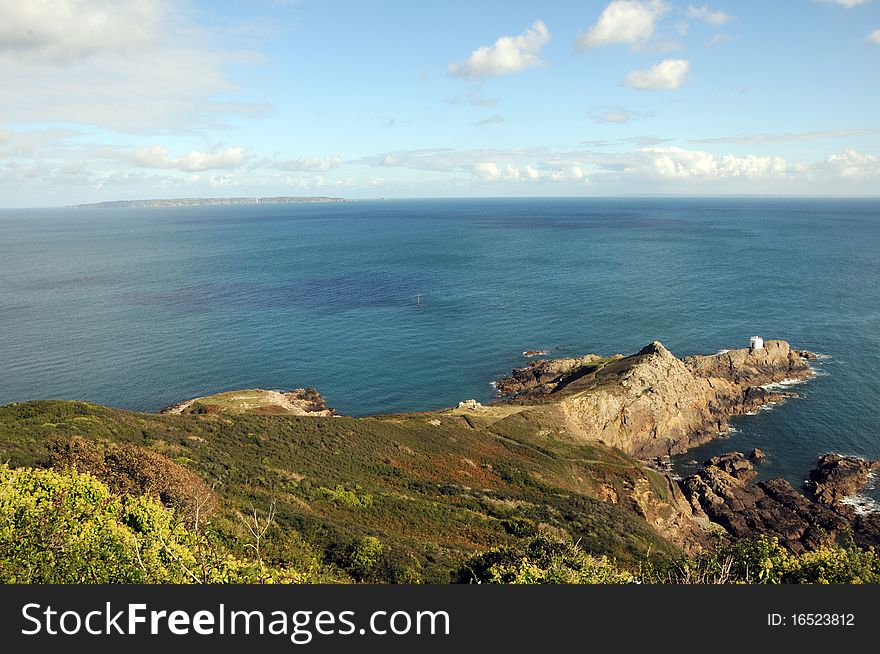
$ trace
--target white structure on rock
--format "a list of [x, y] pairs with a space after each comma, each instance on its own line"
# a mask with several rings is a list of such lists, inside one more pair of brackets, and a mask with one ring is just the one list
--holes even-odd
[[749, 343], [749, 350], [758, 350], [763, 349], [764, 343], [764, 339], [760, 336], [751, 336]]

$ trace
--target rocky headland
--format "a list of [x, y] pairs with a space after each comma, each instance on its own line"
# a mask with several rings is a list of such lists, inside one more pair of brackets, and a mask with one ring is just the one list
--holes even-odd
[[334, 416], [334, 409], [328, 407], [324, 399], [315, 388], [300, 388], [285, 392], [260, 389], [249, 389], [225, 392], [191, 399], [162, 409], [159, 413], [176, 415], [195, 414], [242, 414], [247, 413], [267, 415], [320, 416]]
[[753, 412], [763, 406], [793, 397], [794, 393], [766, 388], [769, 384], [806, 379], [813, 374], [808, 362], [816, 357], [809, 352], [794, 349], [786, 341], [770, 340], [760, 349], [745, 348], [708, 355], [677, 358], [657, 340], [633, 355], [605, 357], [593, 354], [577, 358], [536, 360], [495, 384], [503, 402], [526, 404], [555, 402], [565, 414], [567, 431], [572, 438], [602, 442], [641, 459], [681, 453], [727, 432], [729, 417]]

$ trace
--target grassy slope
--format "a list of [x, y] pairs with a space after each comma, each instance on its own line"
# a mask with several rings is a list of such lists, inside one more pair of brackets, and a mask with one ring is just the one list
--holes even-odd
[[[447, 412], [363, 418], [331, 418], [254, 415], [159, 415], [128, 412], [80, 402], [38, 401], [0, 407], [0, 459], [15, 465], [47, 465], [49, 443], [74, 437], [134, 443], [160, 452], [196, 471], [209, 483], [217, 482], [223, 508], [213, 524], [233, 545], [241, 535], [233, 513], [266, 508], [276, 501], [278, 528], [269, 532], [265, 550], [275, 562], [296, 559], [295, 531], [333, 563], [365, 535], [377, 536], [388, 548], [395, 562], [395, 579], [447, 582], [450, 574], [472, 552], [522, 539], [536, 526], [569, 532], [587, 551], [612, 555], [624, 561], [641, 559], [646, 551], [670, 554], [674, 548], [656, 534], [626, 500], [636, 479], [648, 477], [652, 487], [663, 489], [642, 465], [617, 451], [597, 445], [588, 446], [567, 442], [557, 426], [553, 407], [493, 407], [480, 412]], [[612, 486], [623, 500], [616, 505], [596, 500], [599, 488]]]

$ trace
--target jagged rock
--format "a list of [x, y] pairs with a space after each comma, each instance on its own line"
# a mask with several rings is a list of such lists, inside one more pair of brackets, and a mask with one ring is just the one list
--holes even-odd
[[766, 455], [762, 450], [758, 448], [754, 448], [749, 454], [749, 458], [754, 461], [759, 463], [762, 462], [766, 459]]
[[[579, 358], [541, 359], [530, 362], [527, 366], [513, 370], [511, 376], [500, 380], [495, 383], [496, 389], [500, 395], [505, 396], [520, 394], [531, 390], [533, 395], [539, 395], [551, 393], [562, 384], [570, 372], [577, 370], [601, 360], [600, 356], [593, 354], [589, 354]], [[523, 354], [530, 357], [529, 351]]]
[[757, 474], [752, 465], [740, 452], [733, 452], [714, 457], [708, 460], [705, 465], [717, 467], [738, 480], [746, 481], [755, 478]]
[[808, 491], [817, 502], [830, 505], [836, 504], [848, 497], [858, 494], [869, 483], [869, 475], [880, 467], [880, 461], [871, 461], [855, 457], [830, 453], [820, 457], [817, 467], [810, 473], [810, 477], [805, 485]]
[[459, 402], [456, 408], [465, 410], [476, 411], [483, 409], [483, 405], [474, 399], [471, 399]]
[[733, 452], [712, 458], [695, 474], [681, 481], [681, 487], [695, 511], [721, 526], [734, 538], [752, 538], [758, 535], [776, 536], [790, 551], [801, 552], [832, 542], [841, 535], [851, 532], [858, 543], [864, 545], [877, 545], [880, 541], [880, 513], [857, 515], [853, 509], [838, 502], [845, 496], [860, 492], [868, 480], [868, 473], [880, 464], [838, 455], [824, 455], [812, 477], [821, 487], [816, 501], [799, 492], [786, 480], [779, 478], [752, 484], [748, 483], [755, 475], [753, 467], [740, 453]]
[[[849, 528], [849, 521], [828, 507], [812, 502], [783, 479], [774, 479], [753, 484], [746, 483], [755, 475], [751, 464], [738, 452], [711, 459], [704, 468], [681, 482], [682, 489], [693, 506], [736, 538], [752, 538], [758, 535], [777, 536], [783, 545], [795, 552], [800, 552], [826, 544]], [[740, 476], [734, 476], [723, 468], [730, 468]], [[743, 474], [748, 469], [751, 474]]]

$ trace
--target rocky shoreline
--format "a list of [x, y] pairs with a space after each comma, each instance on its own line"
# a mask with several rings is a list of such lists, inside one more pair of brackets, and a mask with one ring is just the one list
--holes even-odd
[[844, 500], [862, 491], [869, 484], [871, 472], [880, 468], [880, 462], [835, 454], [823, 454], [805, 486], [806, 493], [800, 492], [784, 479], [780, 478], [751, 483], [758, 474], [752, 463], [741, 452], [732, 452], [708, 459], [698, 472], [681, 481], [680, 485], [697, 517], [704, 517], [724, 529], [733, 538], [746, 538], [758, 535], [775, 537], [792, 552], [802, 552], [830, 544], [839, 538], [850, 535], [861, 545], [880, 545], [880, 517], [876, 514], [860, 515]]

